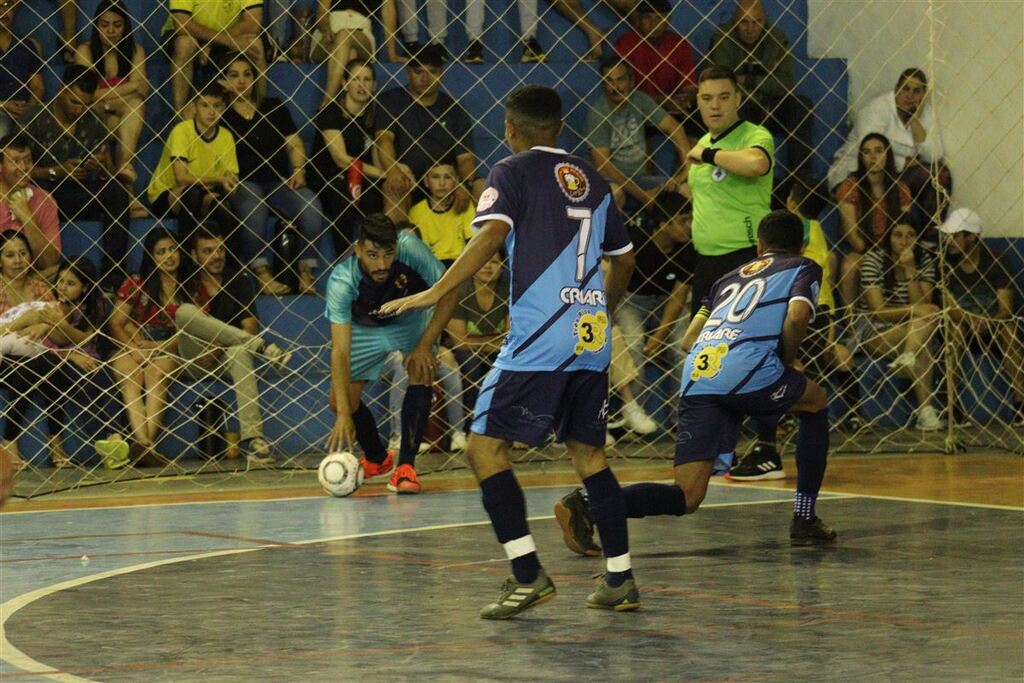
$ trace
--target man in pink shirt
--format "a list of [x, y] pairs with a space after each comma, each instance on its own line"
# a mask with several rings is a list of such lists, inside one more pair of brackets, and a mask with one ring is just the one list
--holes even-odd
[[29, 141], [23, 137], [10, 135], [0, 139], [0, 231], [15, 230], [24, 233], [35, 256], [34, 267], [41, 273], [58, 265], [61, 257], [60, 229], [57, 204], [49, 193], [30, 183], [30, 172], [33, 167], [32, 155]]
[[683, 36], [669, 29], [671, 7], [668, 0], [641, 0], [634, 11], [635, 27], [620, 37], [614, 46], [616, 53], [630, 64], [635, 74], [637, 89], [649, 95], [677, 119], [683, 121], [689, 134], [696, 135], [704, 133], [698, 117], [693, 117], [696, 89], [692, 48]]

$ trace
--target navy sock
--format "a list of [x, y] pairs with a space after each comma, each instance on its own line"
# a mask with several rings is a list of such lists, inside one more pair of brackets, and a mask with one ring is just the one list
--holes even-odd
[[431, 410], [432, 392], [432, 387], [424, 385], [410, 385], [407, 389], [401, 409], [401, 420], [402, 434], [398, 465], [414, 465], [415, 460]]
[[647, 483], [640, 483], [626, 486], [621, 489], [626, 503], [627, 518], [642, 518], [648, 516], [672, 515], [679, 516], [686, 514], [686, 504], [684, 492], [677, 486], [667, 484]]
[[591, 515], [600, 535], [607, 569], [605, 579], [609, 586], [615, 587], [632, 577], [626, 516], [626, 502], [621, 488], [611, 469], [607, 468], [584, 479], [583, 483], [587, 491]]
[[356, 438], [363, 450], [368, 461], [379, 464], [385, 460], [387, 453], [379, 434], [375, 420], [371, 412], [361, 401], [352, 416], [356, 431]]
[[533, 540], [530, 534], [526, 518], [526, 505], [524, 496], [512, 470], [505, 470], [480, 481], [483, 505], [489, 516], [498, 540], [503, 546], [512, 564], [512, 571], [518, 583], [531, 583], [536, 580], [540, 570], [540, 565]]
[[814, 503], [822, 484], [826, 468], [829, 445], [829, 422], [827, 409], [814, 413], [800, 413], [799, 418], [800, 423], [796, 449], [796, 461], [798, 470], [797, 481], [797, 514], [808, 519], [814, 519]]
[[809, 494], [797, 491], [795, 495], [794, 504], [794, 514], [799, 517], [808, 521], [813, 521], [816, 515], [815, 508], [816, 498], [816, 494]]
[[766, 446], [775, 449], [776, 445], [776, 439], [778, 419], [771, 419], [755, 418], [757, 435], [758, 439], [758, 444]]

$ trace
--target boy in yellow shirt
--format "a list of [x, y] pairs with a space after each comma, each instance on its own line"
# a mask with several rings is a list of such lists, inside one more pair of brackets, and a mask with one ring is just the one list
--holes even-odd
[[437, 258], [448, 268], [460, 254], [473, 235], [471, 224], [475, 214], [475, 207], [471, 202], [462, 213], [455, 213], [454, 208], [455, 192], [459, 182], [456, 166], [453, 161], [445, 159], [437, 162], [425, 173], [423, 181], [429, 197], [417, 203], [409, 210], [408, 219], [417, 226], [422, 240], [426, 243]]
[[186, 241], [194, 228], [204, 220], [213, 219], [227, 238], [232, 252], [239, 253], [233, 243], [238, 231], [238, 221], [230, 209], [225, 197], [237, 188], [239, 169], [234, 138], [228, 129], [220, 125], [220, 119], [226, 104], [226, 96], [219, 84], [211, 84], [196, 93], [193, 102], [194, 116], [175, 125], [168, 138], [147, 190], [147, 195], [156, 216], [163, 217], [170, 213], [178, 217], [180, 239]]

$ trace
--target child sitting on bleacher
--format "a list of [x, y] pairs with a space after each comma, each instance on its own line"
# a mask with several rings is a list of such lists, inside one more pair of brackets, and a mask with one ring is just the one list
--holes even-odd
[[448, 268], [461, 253], [473, 234], [471, 223], [475, 213], [475, 206], [471, 202], [462, 213], [455, 210], [455, 191], [459, 185], [457, 169], [454, 161], [445, 159], [434, 163], [425, 173], [422, 181], [429, 196], [412, 207], [409, 212], [409, 220], [416, 225], [422, 240], [426, 243], [437, 258]]
[[[238, 222], [224, 198], [235, 190], [239, 182], [239, 169], [234, 138], [231, 132], [219, 123], [227, 102], [221, 85], [212, 83], [197, 92], [193, 99], [195, 116], [178, 123], [171, 131], [149, 185], [147, 193], [156, 218], [172, 214], [179, 218], [179, 233], [186, 239], [195, 227], [206, 219], [214, 218], [224, 233], [230, 235], [237, 232]], [[232, 248], [233, 253], [238, 254], [240, 250]]]

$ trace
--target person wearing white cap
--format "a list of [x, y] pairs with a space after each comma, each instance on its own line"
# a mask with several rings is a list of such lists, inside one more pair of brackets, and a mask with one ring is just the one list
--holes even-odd
[[[1015, 407], [1014, 426], [1024, 426], [1024, 356], [1014, 320], [1014, 291], [1012, 281], [1000, 255], [992, 251], [981, 239], [982, 223], [980, 216], [968, 207], [954, 210], [939, 228], [944, 237], [942, 255], [948, 266], [948, 279], [943, 294], [943, 303], [952, 321], [949, 352], [959, 359], [964, 350], [994, 353], [1000, 360], [1002, 374], [1012, 388]], [[955, 385], [960, 371], [960, 363], [953, 363]], [[957, 396], [962, 393], [957, 386]]]

